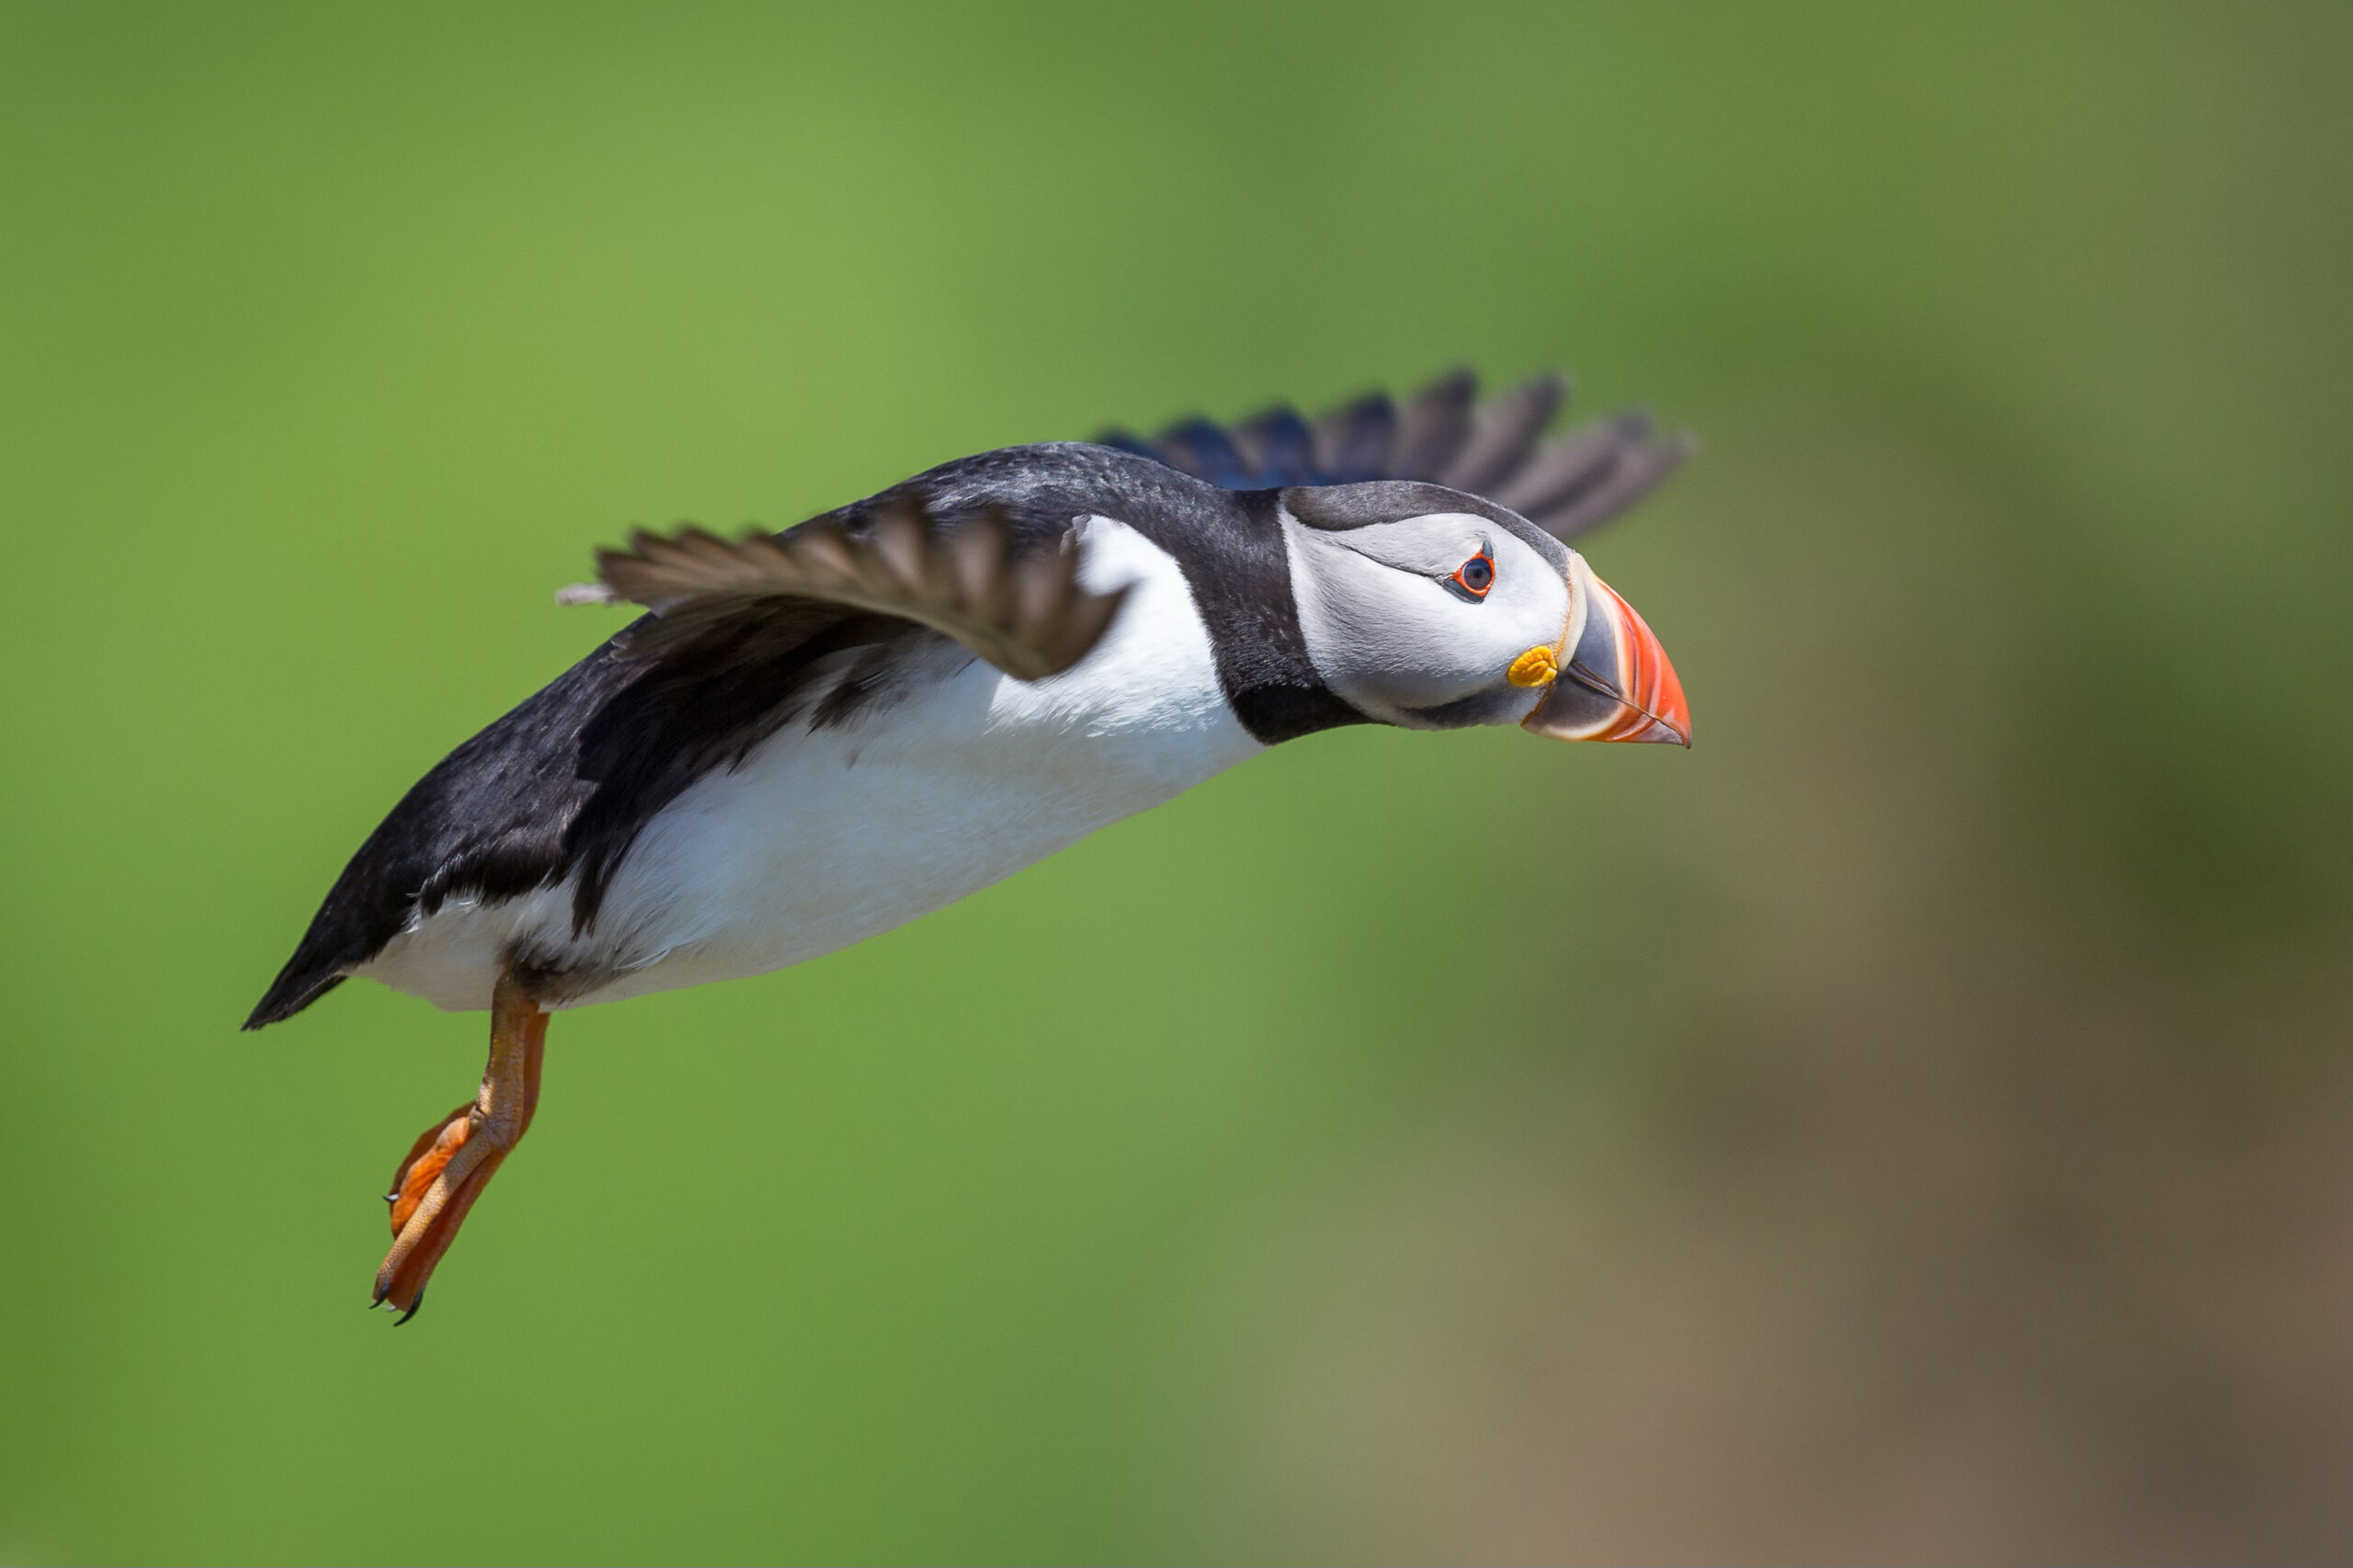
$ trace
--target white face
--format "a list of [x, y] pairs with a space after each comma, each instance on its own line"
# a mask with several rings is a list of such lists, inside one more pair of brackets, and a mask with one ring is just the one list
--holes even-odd
[[1449, 728], [1480, 723], [1518, 723], [1545, 693], [1511, 683], [1506, 672], [1532, 647], [1562, 651], [1574, 606], [1568, 570], [1495, 519], [1466, 512], [1437, 512], [1347, 528], [1310, 527], [1284, 513], [1295, 597], [1310, 655], [1332, 690], [1370, 716], [1412, 728]]

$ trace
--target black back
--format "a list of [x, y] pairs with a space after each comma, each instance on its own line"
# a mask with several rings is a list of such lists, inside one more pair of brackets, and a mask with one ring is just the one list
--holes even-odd
[[[767, 618], [734, 645], [699, 645], [688, 658], [650, 662], [628, 656], [625, 631], [454, 751], [410, 790], [355, 854], [245, 1028], [288, 1018], [376, 953], [409, 923], [460, 895], [501, 902], [575, 876], [574, 931], [590, 928], [623, 858], [644, 826], [705, 772], [739, 764], [787, 723], [843, 724], [893, 695], [892, 674], [919, 642], [953, 643], [911, 622], [818, 603]], [[1126, 522], [1179, 562], [1206, 621], [1222, 686], [1242, 723], [1267, 744], [1365, 718], [1325, 689], [1306, 656], [1272, 492], [1233, 493], [1137, 455], [1075, 442], [1002, 449], [944, 465], [829, 516], [855, 536], [875, 508], [911, 489], [945, 526], [991, 508], [1008, 518], [1020, 549], [1051, 548], [1078, 517], [1099, 513]], [[848, 654], [850, 671], [839, 679], [819, 679], [819, 660]]]

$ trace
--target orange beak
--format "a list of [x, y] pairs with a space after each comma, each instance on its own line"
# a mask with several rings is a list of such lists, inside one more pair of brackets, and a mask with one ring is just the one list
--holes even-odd
[[1542, 700], [1521, 722], [1530, 732], [1565, 740], [1667, 743], [1689, 746], [1690, 719], [1682, 686], [1662, 645], [1637, 612], [1587, 568], [1581, 558], [1573, 555], [1569, 576], [1581, 602], [1582, 619], [1573, 612], [1569, 632], [1574, 644]]

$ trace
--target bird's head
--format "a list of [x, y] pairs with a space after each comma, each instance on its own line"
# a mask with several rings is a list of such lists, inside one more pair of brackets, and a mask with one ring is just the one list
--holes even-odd
[[1578, 553], [1509, 509], [1466, 493], [1424, 483], [1384, 481], [1283, 490], [1281, 511], [1300, 619], [1310, 656], [1332, 690], [1369, 716], [1405, 727], [1433, 729], [1512, 722], [1555, 738], [1688, 744], [1690, 721], [1680, 682], [1656, 638], [1631, 608], [1596, 575]]

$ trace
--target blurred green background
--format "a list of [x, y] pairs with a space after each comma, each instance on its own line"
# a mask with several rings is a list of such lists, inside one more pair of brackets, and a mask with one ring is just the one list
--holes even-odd
[[[234, 7], [11, 6], [0, 11], [0, 510], [11, 566], [0, 1002], [0, 1561], [2340, 1560], [2353, 1540], [2353, 1118], [2347, 1118], [2351, 180], [2345, 6], [1433, 7]], [[549, 599], [632, 524], [790, 522], [959, 453], [1418, 381], [1463, 359], [1500, 379], [1565, 363], [1595, 409], [1642, 400], [1703, 435], [1704, 460], [1589, 552], [1673, 650], [1698, 720], [1692, 753], [1349, 730], [1294, 744], [937, 916], [799, 971], [560, 1018], [540, 1121], [404, 1331], [363, 1311], [394, 1160], [479, 1074], [483, 1021], [355, 984], [281, 1029], [234, 1033], [346, 857], [413, 778], [619, 621]]]

